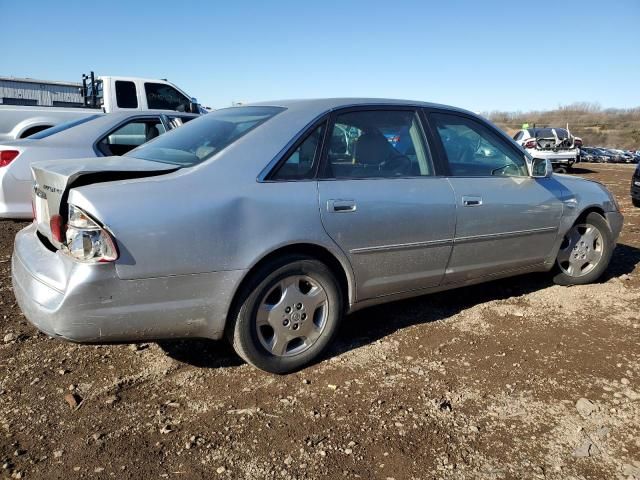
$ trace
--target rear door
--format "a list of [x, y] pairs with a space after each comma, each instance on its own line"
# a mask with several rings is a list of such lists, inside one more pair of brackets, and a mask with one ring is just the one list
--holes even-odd
[[530, 176], [524, 154], [490, 125], [468, 114], [427, 109], [428, 121], [439, 155], [447, 160], [449, 180], [454, 191], [457, 208], [457, 222], [453, 250], [446, 274], [445, 283], [457, 283], [508, 271], [523, 269], [542, 264], [551, 253], [556, 239], [563, 210], [562, 187], [554, 178], [534, 178]]
[[326, 138], [318, 190], [319, 208], [324, 229], [347, 255], [354, 270], [358, 300], [435, 286], [441, 283], [451, 251], [455, 225], [455, 199], [449, 182], [436, 170], [423, 135], [422, 123], [416, 110], [409, 108], [368, 107], [343, 110], [333, 113]]

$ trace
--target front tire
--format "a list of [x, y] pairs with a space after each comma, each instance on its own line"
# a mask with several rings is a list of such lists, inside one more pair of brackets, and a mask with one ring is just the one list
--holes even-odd
[[611, 230], [606, 220], [599, 213], [592, 212], [577, 221], [565, 236], [556, 260], [554, 282], [560, 285], [579, 285], [593, 283], [602, 275], [608, 266], [615, 246]]
[[240, 295], [236, 308], [231, 312], [228, 335], [237, 354], [251, 365], [271, 373], [282, 374], [293, 372], [314, 361], [325, 349], [334, 337], [343, 315], [343, 304], [342, 293], [334, 274], [325, 264], [313, 258], [301, 255], [285, 255], [266, 264], [253, 275]]

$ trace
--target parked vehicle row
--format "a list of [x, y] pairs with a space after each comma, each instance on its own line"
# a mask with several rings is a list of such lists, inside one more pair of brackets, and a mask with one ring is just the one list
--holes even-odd
[[632, 204], [636, 207], [640, 207], [640, 162], [636, 167], [632, 176], [630, 193], [631, 193]]
[[118, 112], [107, 114], [98, 112], [42, 131], [27, 138], [10, 142], [0, 142], [0, 218], [33, 218], [33, 211], [31, 201], [33, 180], [31, 168], [33, 162], [54, 159], [87, 158], [94, 157], [95, 168], [100, 168], [96, 157], [107, 157], [124, 154], [150, 140], [197, 117], [195, 114], [147, 110], [149, 111]]
[[240, 356], [253, 365], [274, 373], [288, 373], [316, 359], [330, 343], [344, 314], [367, 306], [533, 271], [551, 271], [555, 282], [563, 285], [592, 283], [605, 271], [624, 221], [612, 194], [600, 183], [551, 172], [555, 150], [575, 150], [574, 141], [558, 132], [533, 132], [536, 148], [524, 149], [483, 118], [461, 109], [426, 103], [390, 100], [330, 99], [273, 102], [224, 109], [202, 116], [120, 156], [45, 161], [33, 163], [35, 221], [17, 235], [12, 263], [13, 288], [18, 302], [27, 319], [46, 334], [80, 342], [126, 341], [183, 337], [229, 338]]
[[611, 149], [600, 147], [581, 147], [580, 159], [584, 162], [607, 163], [636, 163], [640, 162], [640, 151], [625, 151], [617, 149]]

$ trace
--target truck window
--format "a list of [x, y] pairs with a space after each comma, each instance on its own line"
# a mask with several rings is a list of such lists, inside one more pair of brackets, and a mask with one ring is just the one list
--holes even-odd
[[135, 83], [130, 81], [115, 81], [116, 96], [116, 100], [118, 108], [138, 108], [138, 103]]
[[186, 111], [188, 108], [190, 100], [174, 88], [169, 85], [154, 83], [145, 83], [145, 92], [146, 92], [148, 108], [151, 109], [167, 110]]

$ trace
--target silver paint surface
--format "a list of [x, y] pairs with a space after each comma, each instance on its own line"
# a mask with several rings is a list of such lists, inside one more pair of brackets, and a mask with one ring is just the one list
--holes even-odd
[[[13, 277], [17, 300], [29, 320], [46, 332], [79, 341], [122, 340], [184, 336], [219, 338], [240, 283], [262, 259], [282, 248], [304, 244], [321, 248], [336, 259], [347, 280], [348, 309], [352, 311], [371, 305], [518, 274], [551, 269], [563, 237], [581, 213], [590, 207], [604, 211], [616, 239], [623, 221], [608, 192], [601, 184], [559, 174], [546, 178], [518, 177], [462, 178], [437, 177], [279, 182], [261, 182], [265, 167], [277, 159], [296, 136], [320, 116], [338, 107], [375, 104], [429, 106], [419, 102], [358, 99], [270, 102], [287, 109], [203, 163], [157, 176], [92, 184], [70, 189], [68, 200], [102, 222], [115, 238], [121, 257], [112, 265], [83, 265], [44, 247], [33, 224], [17, 236], [13, 262]], [[43, 166], [43, 171], [64, 186], [72, 175], [88, 167], [82, 161]], [[327, 208], [334, 201], [355, 203], [354, 211], [336, 212]], [[130, 168], [167, 169], [167, 165], [148, 162]], [[120, 169], [119, 159], [109, 159], [104, 168]], [[482, 199], [479, 205], [464, 206], [463, 198]]]

